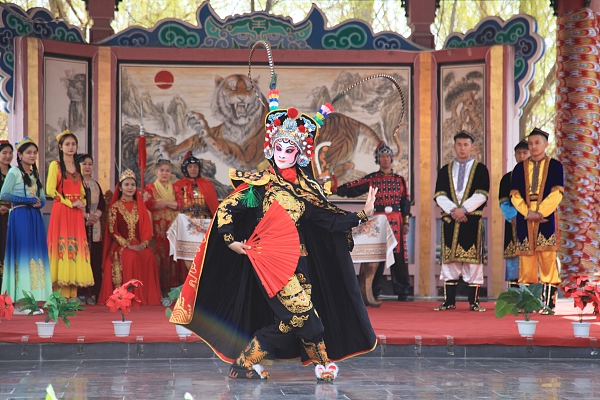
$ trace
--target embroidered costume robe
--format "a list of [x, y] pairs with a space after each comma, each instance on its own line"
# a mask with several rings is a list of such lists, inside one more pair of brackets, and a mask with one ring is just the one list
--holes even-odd
[[[538, 187], [534, 194], [532, 190], [534, 163], [531, 159], [518, 163], [513, 172], [511, 182], [511, 201], [519, 213], [516, 218], [518, 249], [520, 255], [533, 255], [537, 252], [551, 251], [555, 253], [558, 249], [558, 222], [555, 211], [561, 201], [564, 188], [563, 166], [560, 162], [547, 156], [541, 162], [538, 180]], [[528, 222], [524, 219], [529, 210], [540, 212], [548, 222], [541, 223]]]
[[[360, 179], [342, 185], [337, 188], [337, 195], [345, 197], [357, 197], [368, 193], [370, 186], [378, 188], [375, 203], [375, 214], [380, 214], [385, 215], [398, 242], [399, 243], [393, 252], [402, 254], [406, 263], [408, 263], [406, 237], [402, 234], [403, 230], [403, 225], [408, 222], [410, 215], [410, 197], [406, 181], [402, 176], [394, 173], [386, 174], [381, 171], [378, 171], [367, 175]], [[385, 208], [389, 206], [393, 208], [391, 213], [386, 213]]]
[[[486, 204], [486, 201], [475, 210], [466, 213], [467, 221], [463, 223], [457, 222], [446, 212], [442, 210], [441, 245], [441, 261], [445, 264], [458, 262], [463, 263], [482, 264], [484, 247], [484, 225], [482, 215], [482, 211]], [[463, 206], [464, 202], [475, 194], [481, 194], [488, 197], [489, 189], [489, 176], [487, 168], [481, 163], [474, 160], [465, 183], [465, 189], [462, 198], [458, 200], [452, 173], [453, 162], [442, 167], [438, 174], [434, 199], [440, 196], [445, 196], [459, 207]]]
[[[271, 170], [253, 174], [232, 170], [229, 177], [237, 189], [222, 202], [213, 220], [205, 241], [200, 246], [172, 315], [171, 322], [186, 326], [208, 343], [218, 357], [227, 362], [233, 362], [256, 332], [261, 332], [277, 350], [270, 356], [278, 359], [290, 359], [300, 357], [304, 363], [310, 362], [300, 340], [322, 335], [330, 359], [334, 361], [371, 351], [377, 343], [359, 289], [348, 247], [353, 244], [350, 229], [366, 218], [364, 213], [349, 213], [329, 203], [317, 182], [298, 167], [297, 182], [291, 183]], [[295, 222], [299, 233], [301, 247], [298, 265], [287, 285], [272, 298], [267, 295], [247, 256], [235, 253], [227, 247], [230, 243], [247, 239], [274, 199], [284, 208]], [[260, 200], [255, 206], [249, 206], [242, 201], [250, 191], [256, 191]], [[276, 247], [268, 250], [276, 252]]]

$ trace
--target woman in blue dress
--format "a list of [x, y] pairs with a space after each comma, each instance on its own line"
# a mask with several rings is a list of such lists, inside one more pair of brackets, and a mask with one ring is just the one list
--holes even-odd
[[31, 291], [37, 301], [46, 301], [52, 293], [52, 287], [46, 240], [46, 233], [41, 211], [46, 202], [44, 190], [40, 181], [36, 163], [38, 152], [38, 146], [26, 136], [22, 141], [16, 144], [18, 156], [18, 167], [12, 167], [6, 177], [0, 193], [0, 199], [12, 203], [12, 209], [9, 216], [7, 239], [4, 262], [4, 277], [2, 284], [1, 292], [7, 291], [10, 296], [17, 299], [23, 297], [23, 290]]

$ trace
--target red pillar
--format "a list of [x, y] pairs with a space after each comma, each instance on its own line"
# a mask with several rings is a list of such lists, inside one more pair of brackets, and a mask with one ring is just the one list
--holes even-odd
[[595, 12], [600, 12], [600, 0], [556, 0], [555, 5], [556, 16], [560, 17], [572, 11], [588, 7], [592, 9]]
[[409, 39], [415, 43], [429, 49], [435, 49], [435, 39], [430, 29], [431, 25], [434, 21], [436, 14], [436, 0], [407, 0], [407, 10], [408, 24], [412, 31], [412, 33]]
[[116, 6], [116, 2], [112, 0], [87, 0], [88, 17], [93, 21], [93, 25], [90, 29], [90, 43], [96, 43], [104, 39], [113, 35], [114, 31], [110, 25], [114, 18], [114, 13]]

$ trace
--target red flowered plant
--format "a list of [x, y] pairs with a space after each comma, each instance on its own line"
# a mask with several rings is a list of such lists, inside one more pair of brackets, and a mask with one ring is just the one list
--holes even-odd
[[589, 303], [593, 306], [593, 313], [596, 317], [596, 320], [600, 320], [599, 308], [600, 304], [600, 290], [598, 284], [590, 282], [590, 278], [586, 276], [571, 276], [567, 285], [562, 288], [565, 298], [573, 298], [574, 303], [574, 307], [580, 309], [579, 316], [579, 322], [582, 322], [583, 316], [583, 311]]
[[142, 282], [138, 280], [133, 279], [124, 284], [120, 287], [114, 290], [112, 295], [107, 300], [106, 304], [110, 309], [111, 312], [121, 312], [122, 316], [122, 321], [125, 321], [125, 314], [128, 314], [131, 310], [131, 306], [138, 308], [141, 301], [133, 292], [134, 289], [142, 286]]
[[14, 311], [14, 307], [12, 297], [8, 296], [6, 291], [1, 295], [0, 296], [0, 318], [6, 317], [7, 321], [11, 319]]

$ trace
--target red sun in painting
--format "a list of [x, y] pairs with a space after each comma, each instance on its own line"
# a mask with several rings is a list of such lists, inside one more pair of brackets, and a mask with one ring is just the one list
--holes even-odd
[[174, 82], [174, 78], [172, 74], [168, 71], [164, 70], [158, 72], [155, 76], [154, 81], [158, 88], [163, 89], [167, 89], [171, 88]]

